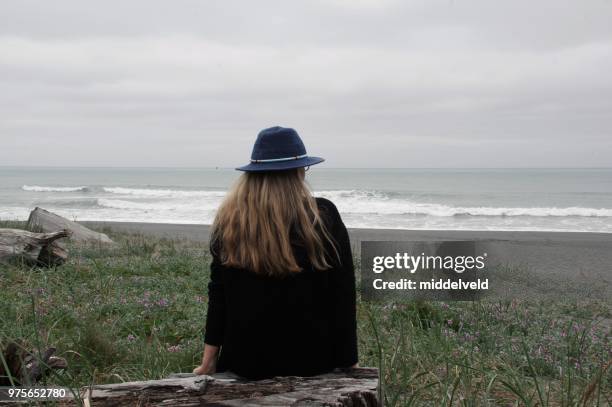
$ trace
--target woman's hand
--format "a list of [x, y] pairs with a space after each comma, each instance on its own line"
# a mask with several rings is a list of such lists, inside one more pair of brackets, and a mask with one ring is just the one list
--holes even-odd
[[215, 373], [216, 371], [217, 355], [220, 347], [206, 344], [205, 345], [201, 364], [193, 370], [193, 373], [197, 375], [210, 375]]
[[194, 374], [199, 375], [211, 375], [215, 373], [216, 369], [216, 363], [209, 363], [203, 362], [202, 364], [196, 367], [193, 371]]

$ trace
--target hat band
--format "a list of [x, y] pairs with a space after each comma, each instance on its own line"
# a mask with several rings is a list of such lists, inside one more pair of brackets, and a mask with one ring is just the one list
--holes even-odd
[[278, 162], [296, 160], [302, 158], [307, 157], [307, 154], [302, 154], [304, 155], [290, 157], [271, 159], [267, 159], [255, 160], [251, 159], [252, 164], [253, 163], [259, 163], [274, 162]]

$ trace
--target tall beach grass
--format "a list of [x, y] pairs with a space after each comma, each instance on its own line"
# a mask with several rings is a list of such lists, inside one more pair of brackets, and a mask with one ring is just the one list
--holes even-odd
[[[431, 405], [436, 406], [473, 406], [504, 405], [547, 406], [610, 405], [612, 381], [610, 334], [611, 303], [586, 299], [582, 301], [515, 301], [376, 303], [358, 302], [358, 322], [360, 365], [380, 367], [381, 393], [387, 406]], [[70, 246], [70, 258], [67, 264], [49, 269], [19, 265], [0, 265], [0, 344], [19, 339], [29, 350], [54, 346], [68, 362], [68, 369], [47, 379], [48, 383], [76, 388], [93, 384], [162, 378], [176, 372], [190, 372], [199, 362], [203, 345], [202, 330], [205, 322], [210, 259], [206, 244], [176, 239], [171, 240], [108, 232], [119, 244], [115, 248]], [[2, 223], [0, 227], [22, 227], [19, 223]]]

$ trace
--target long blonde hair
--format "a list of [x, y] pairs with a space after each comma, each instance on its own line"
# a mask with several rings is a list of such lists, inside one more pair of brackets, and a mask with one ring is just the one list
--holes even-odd
[[330, 268], [330, 259], [327, 247], [331, 247], [337, 259], [338, 254], [333, 240], [321, 219], [317, 204], [304, 179], [304, 169], [269, 172], [248, 172], [241, 175], [222, 203], [216, 215], [211, 232], [211, 248], [220, 247], [219, 257], [224, 266], [247, 269], [256, 273], [272, 275], [282, 275], [302, 271], [294, 256], [291, 244], [292, 229], [300, 244], [304, 246], [313, 268], [322, 270]]

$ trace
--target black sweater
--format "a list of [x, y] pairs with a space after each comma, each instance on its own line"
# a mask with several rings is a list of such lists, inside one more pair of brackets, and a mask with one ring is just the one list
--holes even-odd
[[222, 266], [215, 249], [211, 266], [207, 319], [205, 331], [205, 343], [222, 347], [216, 368], [219, 372], [228, 370], [250, 379], [259, 379], [277, 376], [310, 376], [330, 371], [337, 367], [347, 367], [357, 363], [356, 310], [355, 276], [351, 248], [347, 231], [334, 204], [327, 199], [316, 198], [321, 216], [334, 240], [339, 253], [341, 263], [326, 271], [314, 270], [303, 247], [293, 245], [295, 258], [303, 271], [283, 277], [270, 277], [256, 274], [250, 271]]

